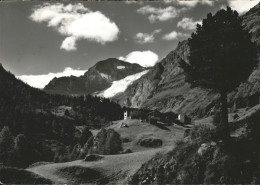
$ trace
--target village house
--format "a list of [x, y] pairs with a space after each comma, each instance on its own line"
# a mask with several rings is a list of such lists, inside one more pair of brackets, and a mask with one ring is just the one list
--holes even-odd
[[150, 111], [147, 115], [148, 115], [148, 122], [151, 124], [157, 124], [157, 122], [161, 120], [161, 113], [160, 112], [156, 110], [154, 110]]
[[131, 116], [128, 116], [128, 111], [126, 111], [128, 110], [124, 111], [124, 120], [129, 119], [131, 119]]
[[182, 114], [178, 114], [178, 121], [180, 121], [180, 123], [185, 124], [190, 124], [191, 122], [191, 117], [190, 119], [187, 115], [180, 113]]

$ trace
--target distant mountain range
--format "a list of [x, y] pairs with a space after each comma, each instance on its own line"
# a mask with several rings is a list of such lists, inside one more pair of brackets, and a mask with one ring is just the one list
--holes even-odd
[[120, 80], [128, 76], [144, 71], [146, 68], [143, 67], [137, 64], [133, 64], [119, 60], [115, 58], [109, 58], [109, 59], [98, 62], [86, 72], [83, 76], [77, 77], [73, 76], [67, 77], [55, 78], [51, 81], [45, 86], [44, 91], [54, 94], [75, 95], [80, 95], [96, 93], [104, 90], [110, 87], [114, 81]]

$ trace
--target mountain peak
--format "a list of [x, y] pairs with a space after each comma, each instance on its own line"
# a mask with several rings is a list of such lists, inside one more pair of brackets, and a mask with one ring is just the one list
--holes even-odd
[[52, 80], [49, 84], [45, 86], [44, 90], [49, 93], [72, 95], [92, 94], [98, 91], [102, 91], [111, 86], [113, 81], [117, 81], [122, 79], [127, 76], [135, 74], [143, 71], [147, 69], [137, 64], [133, 64], [120, 60], [116, 58], [109, 58], [98, 62], [92, 67], [82, 76], [78, 77], [74, 77], [58, 78]]
[[[120, 60], [116, 58], [108, 58], [108, 59], [97, 62], [93, 67], [93, 68], [98, 70], [100, 71], [104, 71], [108, 72], [110, 70], [114, 70], [119, 69], [116, 67], [120, 66], [124, 66], [126, 69], [133, 66], [137, 68], [141, 68], [146, 69], [144, 68], [138, 64], [132, 64], [128, 62]], [[91, 71], [91, 68], [90, 69]]]

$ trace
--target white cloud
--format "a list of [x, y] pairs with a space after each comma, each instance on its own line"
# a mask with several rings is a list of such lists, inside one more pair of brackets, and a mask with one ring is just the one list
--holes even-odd
[[176, 3], [182, 6], [185, 6], [191, 8], [197, 6], [199, 4], [201, 4], [211, 6], [214, 4], [214, 0], [179, 0], [175, 1], [178, 2]]
[[166, 21], [174, 18], [178, 16], [178, 14], [184, 9], [178, 9], [172, 6], [169, 6], [165, 8], [161, 8], [153, 7], [149, 5], [147, 5], [138, 9], [137, 12], [144, 15], [149, 15], [148, 20], [149, 18], [149, 21], [153, 23], [153, 22], [160, 21]]
[[197, 24], [201, 24], [203, 22], [201, 21], [195, 21], [191, 18], [184, 17], [182, 20], [177, 23], [177, 27], [180, 27], [186, 30], [191, 30], [195, 29]]
[[48, 27], [52, 27], [56, 29], [60, 34], [67, 36], [61, 45], [61, 49], [64, 49], [68, 51], [76, 50], [76, 41], [80, 39], [84, 39], [97, 42], [103, 44], [117, 40], [119, 32], [118, 26], [101, 12], [97, 11], [94, 12], [87, 8], [82, 5], [81, 3], [64, 5], [59, 3], [53, 4], [46, 3], [41, 6], [37, 6], [34, 10], [34, 12], [30, 15], [30, 19], [34, 21], [39, 23], [43, 22], [47, 22]]
[[220, 5], [219, 9], [226, 9], [227, 6], [222, 4], [223, 5]]
[[60, 48], [65, 50], [67, 51], [71, 51], [76, 50], [76, 42], [77, 38], [73, 36], [69, 37], [67, 37], [62, 43], [61, 47]]
[[154, 36], [150, 34], [144, 33], [139, 32], [139, 33], [136, 34], [135, 38], [138, 43], [152, 43], [154, 40]]
[[67, 67], [66, 67], [63, 72], [53, 73], [38, 75], [25, 75], [17, 76], [18, 79], [20, 79], [31, 86], [37, 88], [43, 88], [55, 77], [71, 76], [71, 75], [76, 76], [80, 76], [84, 75], [84, 73], [88, 70], [71, 69], [73, 68]]
[[130, 63], [136, 63], [144, 67], [150, 67], [155, 65], [159, 58], [157, 54], [149, 50], [147, 51], [134, 51], [130, 53], [124, 57], [122, 56], [118, 58], [121, 60], [122, 60], [126, 61]]
[[187, 37], [190, 35], [179, 32], [173, 31], [169, 33], [164, 35], [162, 38], [164, 40], [176, 40], [180, 38], [181, 37]]
[[132, 4], [137, 4], [142, 5], [143, 3], [143, 1], [129, 0], [127, 0], [122, 2], [126, 2], [124, 3], [129, 5]]
[[154, 31], [150, 34], [146, 33], [142, 33], [140, 32], [136, 34], [134, 38], [137, 42], [142, 44], [146, 43], [150, 43], [154, 42], [154, 35], [161, 32], [161, 29], [158, 29]]
[[260, 0], [229, 0], [228, 3], [231, 8], [235, 10], [240, 14], [246, 13], [248, 11], [253, 7], [259, 3], [260, 1]]

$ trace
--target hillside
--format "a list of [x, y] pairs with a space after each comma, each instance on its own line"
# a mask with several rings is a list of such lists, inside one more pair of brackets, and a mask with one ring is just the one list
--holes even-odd
[[259, 20], [260, 4], [257, 5], [250, 9], [247, 13], [242, 16], [243, 21], [247, 30], [248, 28], [252, 34], [252, 40], [258, 44], [256, 45], [260, 45], [260, 36], [259, 38], [260, 29]]
[[[59, 117], [63, 119], [73, 120], [79, 122], [84, 125], [89, 123], [89, 125], [93, 126], [94, 119], [105, 119], [102, 121], [110, 121], [120, 119], [122, 116], [122, 111], [120, 106], [115, 103], [103, 98], [93, 97], [89, 95], [84, 97], [72, 97], [61, 95], [50, 95], [38, 89], [31, 87], [20, 80], [16, 79], [14, 75], [4, 69], [2, 65], [0, 65], [0, 85], [1, 89], [0, 94], [0, 126], [7, 125], [11, 126], [11, 120], [21, 121], [18, 116], [16, 117], [13, 115], [32, 114], [39, 114], [49, 116], [59, 116], [55, 113], [63, 106], [67, 107], [69, 115], [64, 116], [65, 109]], [[94, 121], [98, 123], [98, 120]], [[85, 121], [88, 120], [88, 123]]]
[[[174, 149], [166, 153], [157, 155], [142, 166], [132, 177], [129, 183], [134, 184], [142, 183], [147, 184], [189, 184], [194, 183], [215, 184], [224, 183], [235, 184], [239, 183], [248, 184], [258, 184], [260, 181], [260, 152], [259, 143], [260, 139], [259, 134], [260, 128], [259, 130], [260, 107], [258, 105], [249, 109], [241, 109], [237, 110], [238, 118], [234, 119], [230, 119], [231, 139], [228, 143], [223, 142], [220, 137], [220, 132], [213, 125], [209, 126], [212, 121], [211, 119], [207, 119], [207, 124], [196, 126], [184, 134], [184, 138], [177, 142]], [[230, 113], [230, 118], [234, 117]], [[201, 123], [198, 119], [197, 123]]]
[[[113, 124], [105, 128], [107, 129], [112, 128], [120, 134], [122, 138], [128, 139], [128, 142], [124, 142], [123, 146], [124, 150], [131, 149], [132, 153], [112, 155], [102, 155], [102, 159], [95, 161], [88, 161], [80, 160], [64, 163], [46, 164], [30, 167], [27, 170], [52, 181], [56, 183], [93, 183], [100, 182], [101, 184], [108, 183], [121, 183], [125, 184], [134, 173], [146, 162], [158, 153], [163, 153], [167, 152], [173, 148], [176, 141], [182, 138], [186, 128], [176, 125], [165, 126], [164, 129], [158, 127], [135, 119], [123, 120], [113, 122]], [[163, 140], [163, 145], [159, 147], [143, 147], [138, 144], [138, 140], [145, 137], [154, 138], [159, 138]], [[100, 173], [94, 179], [90, 177], [83, 179], [88, 176], [87, 170], [92, 170], [93, 174]], [[127, 127], [120, 127], [123, 122], [129, 126]], [[64, 171], [72, 171], [66, 174]]]
[[[260, 65], [257, 66], [257, 67], [252, 73], [248, 79], [248, 81], [242, 84], [238, 87], [236, 91], [232, 92], [229, 96], [231, 102], [235, 102], [235, 106], [238, 108], [249, 106], [251, 106], [250, 107], [255, 105], [259, 102], [260, 92]], [[256, 43], [259, 49], [260, 43], [260, 22], [259, 24], [260, 3], [254, 7], [244, 15], [242, 17], [246, 29], [248, 29], [252, 34], [252, 41]], [[260, 54], [258, 51], [258, 60], [260, 63]]]
[[78, 95], [91, 94], [100, 91], [102, 91], [110, 87], [114, 81], [120, 80], [126, 77], [140, 72], [146, 69], [137, 64], [133, 64], [119, 60], [115, 58], [110, 58], [105, 60], [97, 62], [94, 66], [89, 69], [83, 76], [78, 77], [70, 76], [72, 77], [67, 77], [55, 78], [46, 85], [44, 89], [45, 92], [53, 94]]
[[[146, 74], [136, 81], [126, 89], [124, 93], [118, 94], [112, 99], [122, 105], [139, 108], [157, 109], [164, 112], [171, 111], [178, 113], [185, 113], [192, 116], [199, 117], [209, 115], [214, 109], [214, 107], [218, 101], [218, 95], [211, 91], [204, 90], [199, 88], [195, 88], [186, 83], [183, 71], [179, 66], [180, 58], [187, 62], [187, 57], [189, 52], [189, 48], [186, 41], [182, 41], [178, 45], [176, 49], [168, 54], [162, 61], [158, 63]], [[240, 108], [248, 106], [254, 106], [259, 102], [260, 86], [260, 67], [258, 66], [252, 73], [247, 81], [242, 84], [234, 91], [229, 94], [229, 107], [235, 107]], [[260, 5], [258, 4], [243, 16], [241, 17], [244, 21], [245, 29], [249, 29], [252, 34], [252, 40], [258, 44], [259, 44], [259, 19]]]
[[74, 146], [78, 146], [79, 142], [85, 144], [89, 136], [85, 132], [75, 129], [78, 125], [82, 126], [87, 132], [89, 128], [99, 128], [104, 125], [113, 120], [117, 120], [123, 117], [123, 110], [119, 105], [107, 99], [89, 96], [83, 97], [72, 97], [61, 95], [50, 95], [40, 90], [33, 88], [21, 81], [15, 78], [15, 76], [8, 72], [0, 65], [0, 127], [0, 163], [7, 166], [13, 166], [22, 168], [26, 167], [32, 163], [39, 161], [58, 162], [78, 159], [78, 156], [74, 157], [72, 155]]

